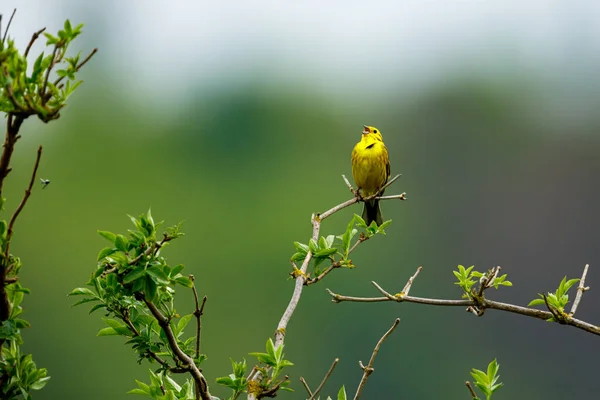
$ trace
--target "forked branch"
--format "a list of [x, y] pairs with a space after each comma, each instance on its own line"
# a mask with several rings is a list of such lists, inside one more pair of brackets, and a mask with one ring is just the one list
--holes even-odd
[[[564, 314], [558, 315], [556, 310], [547, 303], [548, 311], [490, 300], [482, 297], [475, 300], [471, 299], [447, 299], [427, 298], [410, 296], [406, 293], [391, 294], [374, 281], [372, 283], [380, 293], [382, 293], [384, 297], [360, 297], [348, 296], [337, 294], [328, 289], [326, 289], [332, 298], [332, 302], [336, 303], [345, 302], [365, 302], [370, 303], [394, 301], [400, 303], [413, 303], [437, 306], [454, 307], [467, 307], [467, 311], [471, 312], [475, 309], [482, 311], [488, 309], [504, 311], [522, 315], [543, 320], [554, 318], [562, 324], [569, 325], [596, 335], [600, 335], [600, 327], [590, 323], [573, 317], [574, 311], [572, 308], [571, 314]], [[580, 283], [578, 290], [578, 297], [581, 298], [582, 293], [589, 289]], [[410, 285], [422, 267], [419, 267], [416, 273], [409, 280]], [[587, 271], [586, 267], [581, 281], [584, 281]], [[480, 312], [475, 315], [481, 316], [484, 313]], [[574, 308], [576, 312], [576, 304], [574, 303]], [[578, 305], [580, 300], [576, 300]]]

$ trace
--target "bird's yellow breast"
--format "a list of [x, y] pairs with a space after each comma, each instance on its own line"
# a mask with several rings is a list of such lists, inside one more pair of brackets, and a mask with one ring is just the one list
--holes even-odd
[[352, 154], [352, 171], [354, 180], [364, 196], [368, 196], [377, 192], [386, 182], [389, 176], [389, 161], [387, 149], [382, 141], [367, 137], [363, 137], [361, 141], [354, 147]]

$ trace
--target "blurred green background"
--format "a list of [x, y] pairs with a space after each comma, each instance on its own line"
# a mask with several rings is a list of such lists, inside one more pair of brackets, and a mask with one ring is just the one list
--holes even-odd
[[[325, 392], [333, 395], [343, 383], [353, 394], [361, 375], [357, 360], [367, 361], [377, 340], [397, 316], [402, 324], [383, 346], [363, 396], [367, 399], [414, 398], [466, 399], [468, 372], [498, 358], [503, 387], [497, 399], [536, 399], [595, 398], [600, 388], [595, 357], [600, 348], [597, 338], [576, 329], [493, 311], [478, 319], [460, 309], [443, 309], [410, 304], [332, 304], [324, 288], [348, 295], [378, 295], [369, 282], [375, 280], [391, 291], [399, 291], [419, 264], [424, 268], [410, 294], [453, 299], [460, 295], [451, 271], [458, 264], [475, 265], [481, 270], [500, 264], [515, 286], [489, 294], [496, 299], [525, 305], [539, 293], [555, 288], [562, 276], [579, 277], [585, 263], [592, 264], [587, 282], [594, 288], [598, 283], [599, 238], [600, 100], [600, 4], [592, 1], [459, 1], [441, 2], [345, 1], [288, 3], [263, 0], [254, 2], [3, 0], [0, 12], [6, 16], [19, 7], [10, 33], [24, 49], [33, 31], [45, 26], [55, 32], [66, 19], [87, 24], [73, 51], [99, 49], [99, 53], [81, 74], [84, 82], [58, 120], [47, 126], [32, 120], [25, 123], [7, 184], [8, 213], [21, 199], [39, 143], [45, 146], [39, 175], [52, 181], [45, 191], [38, 185], [18, 222], [12, 250], [24, 260], [21, 282], [33, 292], [25, 301], [25, 316], [33, 326], [24, 333], [25, 347], [53, 378], [36, 399], [126, 399], [135, 379], [148, 381], [148, 364], [139, 366], [121, 338], [97, 338], [101, 314], [88, 315], [86, 307], [70, 308], [73, 301], [65, 295], [88, 279], [104, 242], [95, 230], [126, 231], [130, 223], [125, 214], [139, 214], [151, 207], [155, 218], [173, 224], [185, 219], [185, 236], [164, 253], [173, 264], [182, 263], [198, 278], [200, 293], [208, 296], [203, 328], [203, 349], [210, 357], [203, 367], [216, 396], [226, 395], [213, 380], [230, 372], [229, 357], [239, 359], [264, 348], [292, 294], [293, 283], [287, 279], [293, 240], [307, 242], [311, 231], [310, 216], [349, 198], [340, 174], [350, 174], [349, 155], [365, 123], [381, 128], [391, 156], [392, 172], [404, 175], [387, 193], [408, 192], [409, 201], [384, 203], [384, 217], [394, 219], [387, 236], [363, 244], [355, 254], [355, 270], [340, 270], [305, 291], [287, 333], [286, 354], [296, 365], [289, 370], [296, 394], [281, 393], [281, 398], [304, 399], [300, 375], [316, 386], [334, 358], [342, 359]], [[578, 316], [591, 322], [600, 320], [599, 294], [594, 290], [585, 294]], [[322, 234], [340, 233], [359, 206], [339, 212], [324, 224]], [[182, 292], [179, 311], [192, 311], [191, 294]]]

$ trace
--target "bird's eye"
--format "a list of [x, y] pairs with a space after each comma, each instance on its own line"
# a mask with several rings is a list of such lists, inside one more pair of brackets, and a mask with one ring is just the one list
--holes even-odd
[[376, 130], [374, 130], [374, 133], [378, 133], [378, 131]]

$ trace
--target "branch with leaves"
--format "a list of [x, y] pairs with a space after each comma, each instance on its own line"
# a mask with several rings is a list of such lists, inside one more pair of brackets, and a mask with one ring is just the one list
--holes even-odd
[[[0, 112], [6, 116], [6, 129], [2, 153], [0, 157], [0, 210], [5, 202], [3, 190], [5, 180], [11, 170], [11, 162], [16, 144], [21, 137], [22, 123], [31, 116], [36, 116], [45, 123], [58, 118], [62, 109], [66, 106], [67, 99], [81, 83], [77, 78], [77, 74], [83, 65], [96, 53], [95, 49], [84, 61], [79, 62], [80, 56], [67, 57], [67, 50], [72, 41], [82, 33], [82, 24], [75, 27], [67, 20], [64, 25], [64, 29], [59, 31], [56, 37], [45, 32], [45, 28], [34, 33], [24, 52], [16, 48], [14, 40], [8, 35], [16, 10], [14, 10], [3, 33], [2, 31], [2, 15], [0, 15]], [[29, 323], [20, 317], [23, 311], [21, 304], [28, 290], [19, 283], [19, 273], [22, 266], [20, 258], [10, 253], [10, 249], [16, 228], [16, 221], [25, 207], [32, 192], [42, 154], [41, 145], [38, 149], [30, 179], [22, 199], [8, 221], [0, 219], [0, 397], [4, 399], [13, 399], [30, 396], [30, 391], [42, 389], [49, 379], [46, 369], [36, 367], [31, 355], [22, 354], [20, 347], [23, 342], [20, 330], [29, 327]], [[47, 47], [52, 49], [51, 54], [46, 57], [43, 51], [36, 59], [32, 66], [28, 68], [28, 57], [33, 44], [43, 33], [47, 36]]]
[[[426, 298], [411, 296], [407, 293], [414, 279], [421, 269], [420, 266], [415, 275], [410, 278], [404, 290], [396, 294], [391, 294], [375, 282], [371, 282], [384, 297], [356, 297], [337, 294], [327, 289], [332, 298], [332, 302], [337, 303], [346, 301], [351, 302], [388, 302], [388, 301], [424, 304], [437, 306], [464, 307], [470, 312], [477, 316], [482, 316], [487, 309], [505, 311], [552, 322], [557, 322], [564, 325], [569, 325], [593, 334], [600, 335], [600, 327], [588, 322], [573, 317], [584, 292], [590, 289], [582, 284], [578, 288], [576, 300], [570, 312], [566, 313], [565, 308], [569, 302], [568, 290], [578, 282], [584, 281], [587, 274], [588, 264], [585, 268], [581, 279], [563, 279], [554, 293], [540, 294], [538, 299], [532, 300], [527, 307], [490, 300], [484, 296], [486, 290], [492, 288], [497, 289], [501, 286], [512, 286], [511, 282], [506, 280], [507, 274], [499, 275], [501, 267], [495, 267], [484, 273], [474, 270], [474, 266], [467, 268], [459, 265], [457, 270], [452, 272], [459, 280], [454, 283], [463, 289], [463, 300]], [[548, 311], [531, 308], [536, 305], [545, 305]]]
[[[322, 213], [315, 213], [311, 215], [312, 233], [307, 245], [296, 241], [294, 245], [297, 251], [291, 256], [292, 271], [290, 275], [295, 281], [292, 297], [279, 322], [275, 334], [274, 347], [278, 349], [283, 347], [287, 326], [299, 302], [304, 287], [314, 284], [322, 280], [335, 269], [344, 268], [353, 268], [354, 264], [349, 256], [353, 253], [360, 244], [378, 234], [385, 234], [385, 228], [390, 225], [391, 219], [378, 226], [374, 221], [368, 226], [360, 216], [355, 214], [342, 235], [334, 235], [320, 236], [321, 226], [324, 220], [343, 209], [359, 202], [375, 199], [386, 200], [406, 200], [406, 194], [387, 196], [382, 196], [383, 191], [401, 177], [398, 175], [391, 179], [376, 193], [368, 197], [362, 197], [358, 190], [354, 189], [346, 177], [342, 175], [344, 181], [353, 195], [352, 198]], [[270, 375], [271, 368], [263, 368], [257, 365], [247, 378], [248, 386], [248, 399], [259, 399], [265, 397], [265, 393], [270, 393], [274, 384]], [[323, 262], [328, 262], [329, 266], [325, 268], [320, 267]], [[355, 239], [359, 229], [364, 231]], [[299, 269], [296, 263], [302, 261]]]
[[[194, 399], [211, 400], [208, 384], [199, 366], [207, 357], [200, 352], [200, 340], [201, 318], [205, 300], [199, 308], [193, 276], [182, 276], [183, 265], [170, 266], [160, 252], [173, 241], [183, 236], [180, 224], [166, 229], [159, 240], [158, 228], [163, 223], [155, 223], [150, 212], [138, 217], [130, 217], [135, 227], [127, 236], [106, 231], [99, 231], [100, 235], [109, 241], [110, 245], [99, 252], [97, 267], [86, 287], [74, 289], [70, 295], [84, 297], [74, 305], [95, 302], [90, 312], [102, 309], [108, 316], [102, 320], [109, 326], [99, 331], [98, 336], [124, 336], [138, 356], [138, 362], [146, 361], [159, 363], [158, 373], [151, 372], [151, 386], [141, 382], [129, 393], [144, 394], [152, 397], [161, 396], [178, 399]], [[194, 292], [197, 307], [193, 313], [182, 316], [175, 310], [174, 299], [177, 287], [189, 288]], [[169, 374], [187, 373], [192, 377], [182, 386], [175, 385]], [[196, 321], [196, 336], [183, 339], [184, 329], [194, 317]]]

